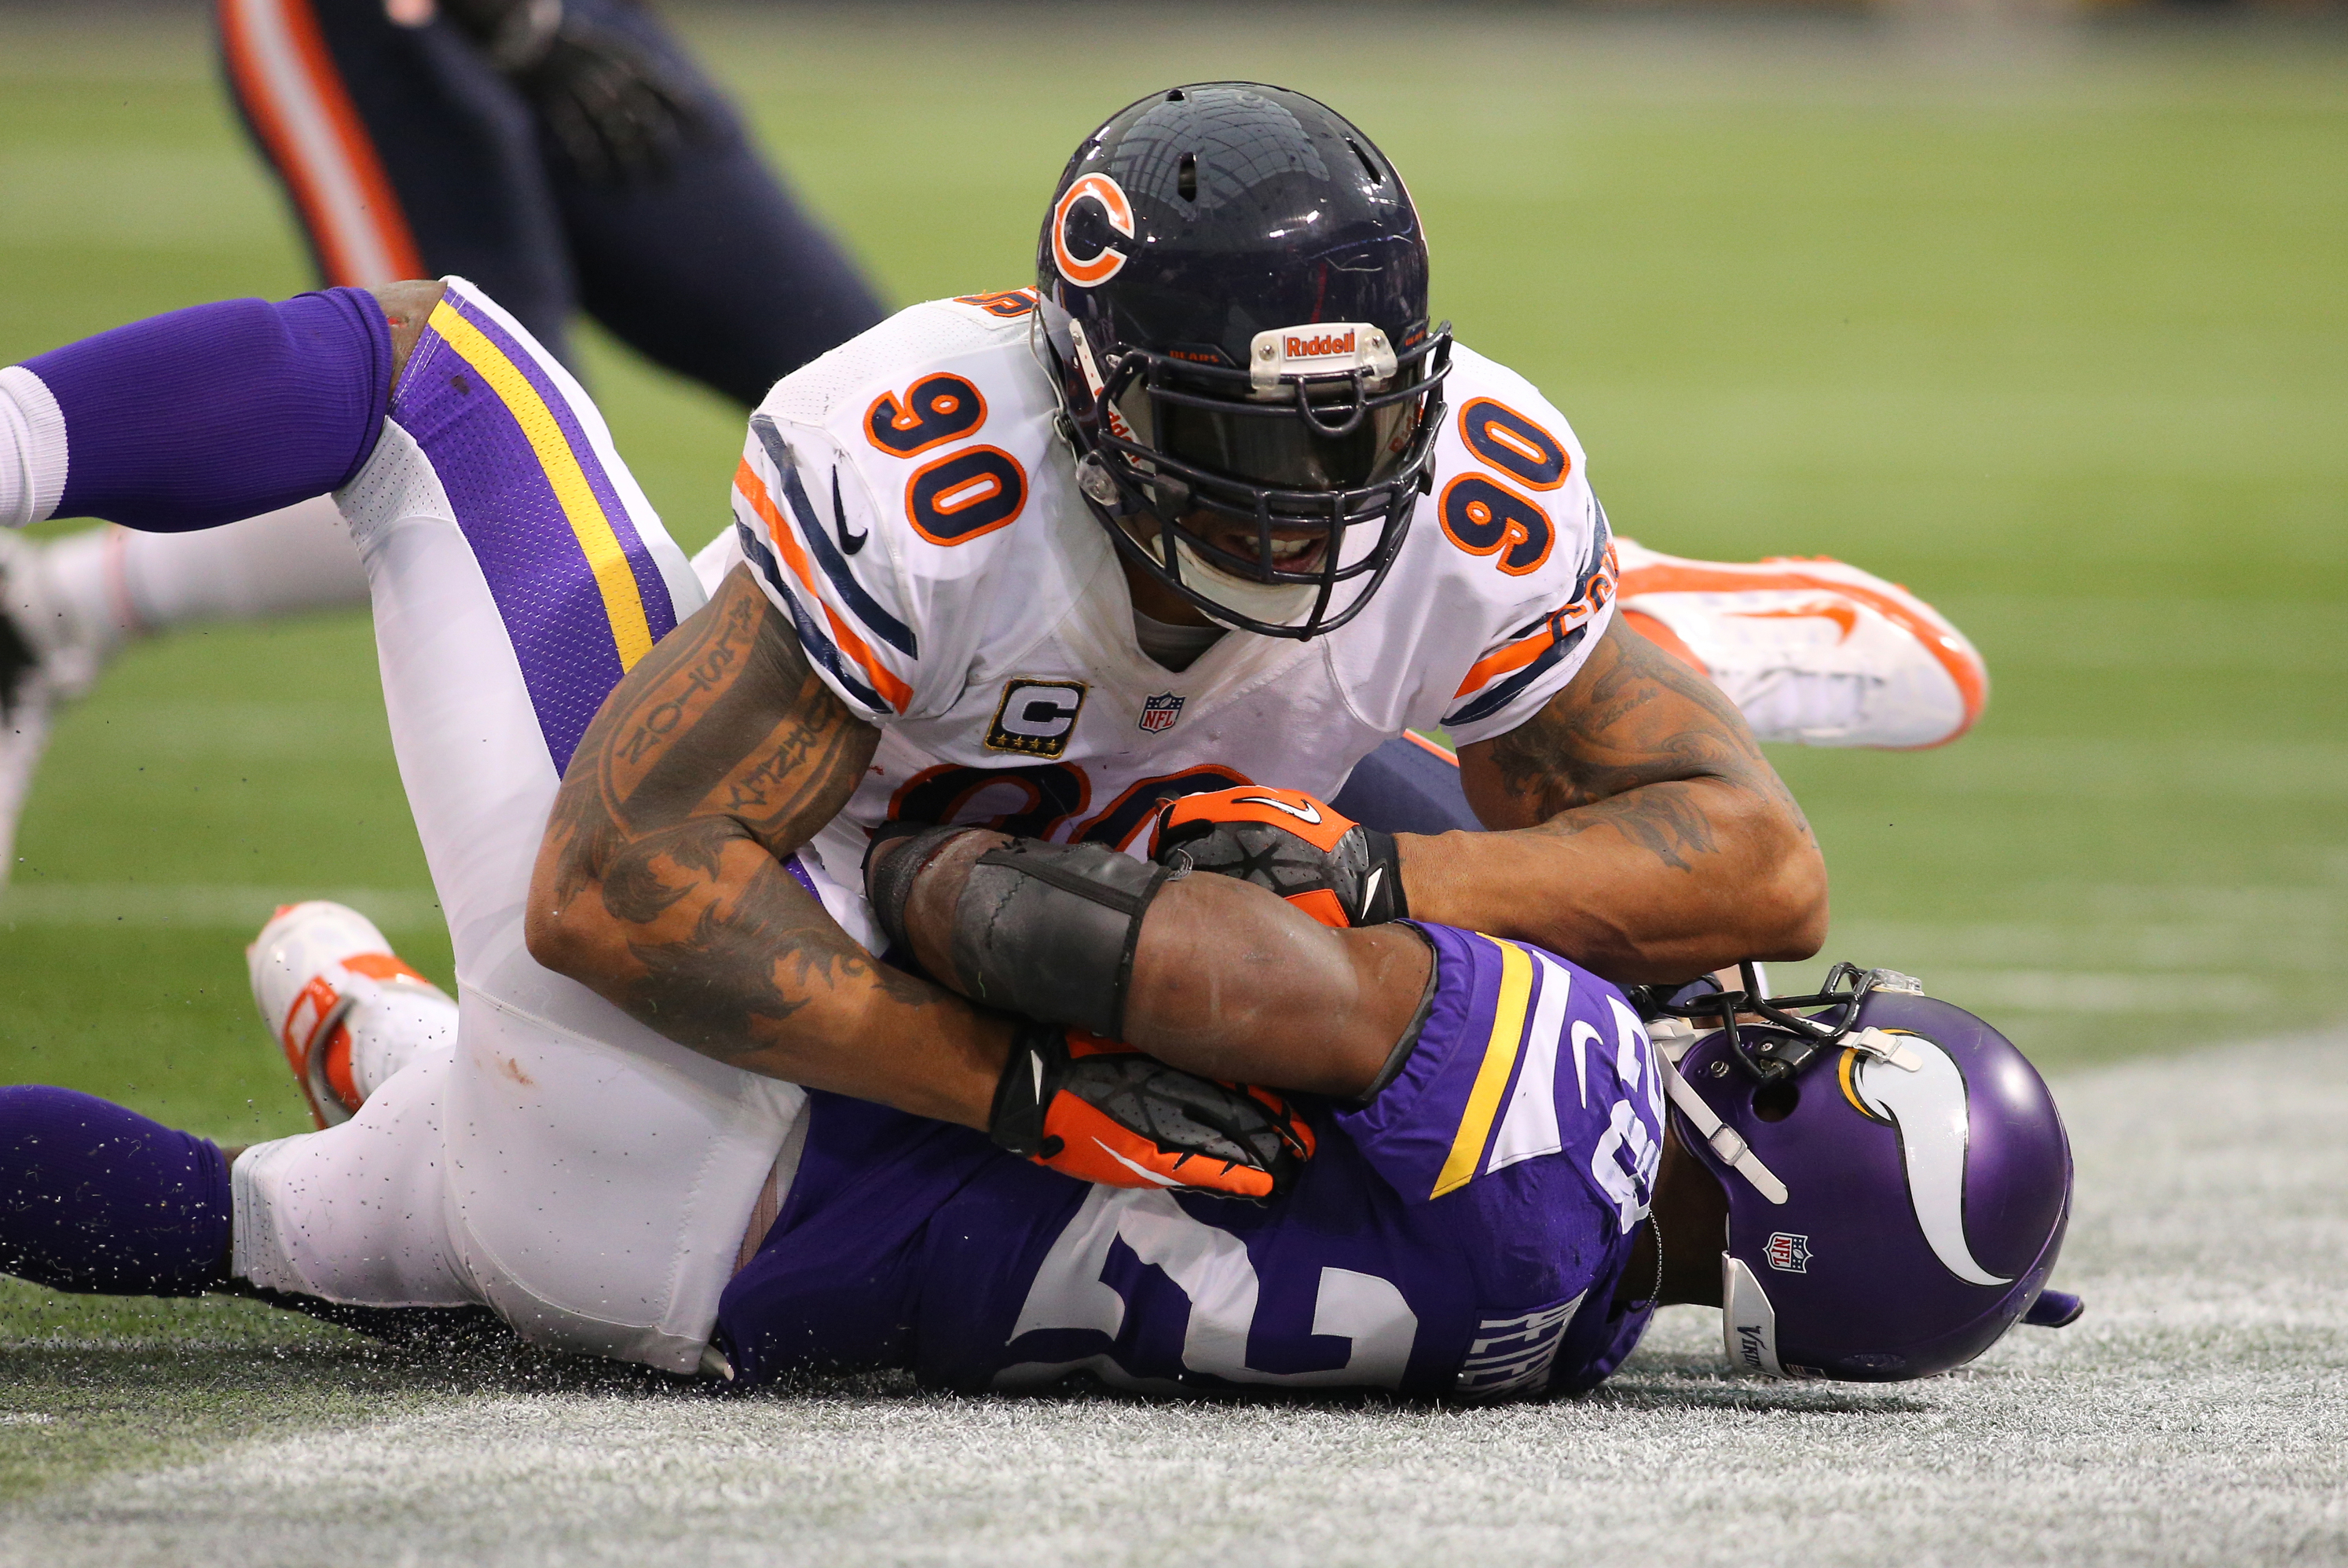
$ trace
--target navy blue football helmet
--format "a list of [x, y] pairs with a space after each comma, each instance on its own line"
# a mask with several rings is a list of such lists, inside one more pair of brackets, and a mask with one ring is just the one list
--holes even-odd
[[1323, 104], [1282, 88], [1210, 82], [1169, 89], [1126, 107], [1086, 139], [1061, 176], [1039, 242], [1038, 348], [1056, 387], [1083, 495], [1123, 556], [1222, 624], [1266, 635], [1307, 638], [1342, 626], [1365, 606], [1394, 566], [1418, 497], [1429, 490], [1451, 335], [1428, 321], [1427, 255], [1418, 214], [1397, 173], [1363, 133]]
[[2078, 1315], [2077, 1299], [2044, 1289], [2060, 1252], [2070, 1210], [2074, 1170], [2066, 1134], [2046, 1084], [2013, 1045], [1976, 1016], [1927, 996], [1906, 976], [1839, 965], [1819, 995], [1762, 1000], [1748, 965], [1745, 991], [1685, 996], [1663, 1011], [1699, 1025], [1709, 1011], [1724, 1026], [1692, 1042], [1667, 1083], [1680, 1140], [1721, 1183], [1729, 1207], [1722, 1258], [1725, 1343], [1732, 1364], [1766, 1376], [1886, 1382], [1930, 1376], [1972, 1361], [2019, 1320], [2056, 1327]]

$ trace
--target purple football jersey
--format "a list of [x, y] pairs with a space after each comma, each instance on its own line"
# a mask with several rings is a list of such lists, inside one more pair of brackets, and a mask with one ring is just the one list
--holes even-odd
[[1488, 1398], [1587, 1387], [1612, 1372], [1645, 1327], [1647, 1306], [1617, 1311], [1611, 1299], [1650, 1201], [1661, 1151], [1663, 1093], [1652, 1044], [1616, 987], [1537, 949], [1449, 928], [1420, 926], [1437, 955], [1437, 994], [1420, 1041], [1399, 1076], [1365, 1108], [1314, 1107], [1320, 1150], [1287, 1196], [1267, 1204], [1082, 1184], [995, 1150], [979, 1134], [819, 1095], [798, 1177], [775, 1230], [721, 1303], [719, 1334], [741, 1377], [756, 1382], [795, 1368], [911, 1367], [930, 1385], [966, 1390], [1045, 1387], [1081, 1372], [1119, 1387], [1159, 1392], [1386, 1389], [1410, 1396]]

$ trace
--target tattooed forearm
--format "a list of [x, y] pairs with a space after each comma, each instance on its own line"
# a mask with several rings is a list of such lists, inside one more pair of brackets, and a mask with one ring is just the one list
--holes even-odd
[[736, 891], [729, 900], [704, 900], [690, 926], [675, 941], [631, 940], [628, 950], [643, 968], [629, 988], [629, 1009], [679, 1042], [726, 1060], [741, 1054], [764, 1027], [783, 1022], [808, 1004], [804, 993], [794, 995], [782, 986], [779, 960], [811, 935], [810, 901], [794, 885], [789, 897], [778, 883], [790, 880], [779, 869], [755, 874], [751, 885]]
[[[905, 1029], [904, 1016], [939, 1011], [952, 1000], [933, 986], [880, 964], [849, 936], [781, 863], [842, 809], [872, 756], [879, 732], [850, 713], [808, 666], [790, 629], [744, 572], [734, 573], [705, 609], [654, 648], [614, 689], [583, 737], [559, 792], [541, 851], [529, 919], [530, 950], [545, 964], [582, 981], [672, 1039], [720, 1059], [940, 1114], [922, 1086], [891, 1081], [885, 1053], [858, 1031]], [[932, 1026], [951, 1041], [957, 1026], [951, 1020]]]
[[850, 986], [870, 985], [898, 1006], [924, 1009], [944, 1001], [937, 988], [880, 962], [849, 937], [804, 889], [770, 858], [730, 890], [702, 880], [678, 890], [680, 897], [691, 894], [691, 922], [647, 923], [632, 934], [627, 950], [640, 970], [627, 984], [622, 1005], [673, 1039], [722, 1060], [740, 1062], [771, 1047], [798, 1014], [824, 995]]
[[1558, 834], [1571, 834], [1609, 827], [1672, 871], [1693, 872], [1700, 860], [1719, 851], [1719, 834], [1711, 817], [1686, 789], [1661, 782], [1565, 812], [1540, 825], [1539, 830]]
[[1412, 911], [1433, 920], [1541, 941], [1619, 979], [1678, 978], [1744, 956], [1806, 956], [1824, 933], [1824, 871], [1806, 820], [1734, 707], [1713, 683], [1615, 621], [1601, 639], [1577, 678], [1522, 727], [1461, 751], [1461, 781], [1478, 817], [1495, 833], [1405, 841], [1405, 872]]

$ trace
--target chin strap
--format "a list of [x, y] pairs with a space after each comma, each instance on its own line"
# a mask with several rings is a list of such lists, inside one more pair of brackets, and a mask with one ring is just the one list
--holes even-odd
[[1747, 1140], [1724, 1122], [1668, 1061], [1659, 1060], [1668, 1098], [1717, 1157], [1738, 1171], [1771, 1203], [1782, 1205], [1788, 1200], [1787, 1187], [1752, 1151]]

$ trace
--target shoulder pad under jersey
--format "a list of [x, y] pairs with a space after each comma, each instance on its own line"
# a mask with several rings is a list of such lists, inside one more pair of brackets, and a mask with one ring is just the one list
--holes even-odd
[[1522, 376], [1461, 346], [1447, 387], [1446, 426], [1437, 449], [1437, 483], [1412, 536], [1413, 576], [1441, 616], [1443, 631], [1413, 673], [1427, 683], [1411, 704], [1418, 722], [1439, 721], [1456, 746], [1489, 738], [1520, 725], [1575, 676], [1611, 617], [1615, 578], [1611, 530], [1587, 478], [1583, 449], [1565, 418]]
[[992, 577], [1030, 502], [1039, 465], [1055, 460], [1052, 390], [1028, 348], [1033, 293], [1020, 290], [913, 305], [784, 378], [755, 411], [732, 494], [737, 539], [767, 595], [793, 623], [809, 664], [852, 710], [878, 724], [943, 712], [954, 702], [984, 624]]

